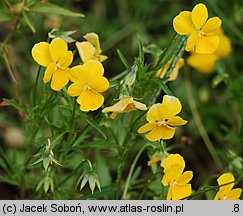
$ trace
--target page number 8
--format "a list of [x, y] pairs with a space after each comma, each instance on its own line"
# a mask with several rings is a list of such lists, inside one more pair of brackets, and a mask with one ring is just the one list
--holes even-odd
[[239, 210], [239, 204], [234, 204], [234, 210], [231, 212], [239, 212], [240, 208]]

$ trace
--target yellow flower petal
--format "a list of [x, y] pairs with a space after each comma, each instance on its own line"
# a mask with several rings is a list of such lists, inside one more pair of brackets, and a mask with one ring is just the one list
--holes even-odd
[[32, 56], [35, 61], [40, 65], [46, 67], [51, 63], [53, 62], [53, 60], [50, 55], [49, 49], [50, 45], [48, 43], [44, 42], [40, 42], [40, 43], [35, 44], [33, 48], [32, 49]]
[[104, 97], [100, 94], [96, 92], [89, 90], [84, 90], [77, 99], [77, 101], [80, 105], [80, 108], [81, 110], [86, 112], [91, 110], [92, 111], [96, 110], [101, 107], [104, 101]]
[[147, 121], [156, 121], [168, 119], [170, 116], [170, 109], [169, 111], [168, 106], [162, 104], [156, 103], [158, 104], [154, 104], [149, 110], [147, 116]]
[[206, 35], [212, 35], [217, 33], [220, 28], [222, 22], [221, 19], [217, 18], [219, 17], [214, 17], [209, 19], [208, 19], [206, 23], [202, 28], [202, 32]]
[[82, 77], [83, 71], [83, 67], [80, 65], [76, 66], [75, 66], [71, 68], [70, 73], [70, 80], [73, 82], [79, 82], [83, 83], [82, 81], [83, 75]]
[[101, 53], [100, 45], [99, 40], [99, 38], [97, 34], [95, 33], [87, 33], [84, 37], [85, 39], [95, 46], [96, 49], [95, 54], [97, 55]]
[[179, 164], [182, 168], [183, 166], [183, 171], [185, 167], [185, 162], [183, 157], [181, 155], [177, 154], [169, 154], [166, 158], [164, 163], [163, 164], [164, 172], [167, 172], [167, 170], [171, 169], [172, 166], [176, 164]]
[[112, 119], [115, 119], [118, 113], [114, 112], [110, 115], [111, 120]]
[[170, 139], [174, 136], [175, 130], [175, 128], [170, 127], [166, 125], [163, 125], [159, 126], [155, 128], [150, 132], [147, 135], [146, 133], [146, 138], [151, 141], [157, 141], [161, 139], [166, 140], [166, 139]]
[[69, 71], [70, 69], [63, 70], [57, 69], [56, 69], [53, 74], [52, 80], [51, 83], [51, 88], [56, 91], [60, 91], [69, 81]]
[[188, 35], [192, 33], [195, 29], [195, 27], [192, 22], [191, 17], [191, 12], [187, 11], [182, 11], [184, 12], [180, 12], [179, 15], [176, 16], [173, 21], [173, 26], [176, 32], [181, 35]]
[[148, 164], [146, 165], [151, 166], [156, 163], [160, 161], [162, 159], [160, 157], [157, 157], [153, 158], [146, 163]]
[[215, 52], [218, 47], [219, 43], [219, 37], [217, 35], [213, 35], [211, 36], [204, 36], [200, 37], [198, 42], [197, 43], [195, 48], [195, 52], [201, 54], [210, 54], [214, 52]]
[[127, 97], [125, 98], [120, 99], [117, 103], [116, 103], [112, 106], [104, 108], [102, 111], [103, 112], [115, 112], [119, 113], [123, 112], [127, 105], [132, 102], [133, 99], [131, 97]]
[[[170, 77], [169, 77], [168, 81], [172, 81], [176, 79], [178, 75], [179, 70], [184, 64], [184, 59], [180, 58], [171, 74], [170, 73]], [[157, 71], [156, 75], [154, 76], [158, 77], [162, 78], [160, 79], [164, 78], [165, 75], [171, 63], [171, 59], [164, 67]]]
[[72, 63], [73, 59], [73, 55], [71, 51], [67, 51], [63, 53], [60, 58], [58, 62], [58, 67], [62, 69], [65, 69]]
[[187, 41], [187, 43], [185, 49], [187, 51], [193, 51], [195, 50], [195, 46], [197, 43], [199, 39], [199, 33], [197, 31], [193, 31], [191, 35], [189, 37]]
[[191, 195], [192, 191], [191, 184], [182, 185], [178, 185], [176, 184], [172, 189], [172, 200], [178, 200], [183, 199]]
[[148, 123], [142, 126], [138, 129], [138, 133], [144, 133], [152, 130], [156, 127], [157, 127], [158, 124], [154, 122], [149, 122], [151, 123]]
[[98, 61], [102, 62], [106, 60], [107, 59], [109, 58], [105, 55], [96, 55], [95, 57]]
[[201, 29], [206, 22], [206, 21], [208, 18], [208, 12], [206, 6], [204, 4], [200, 3], [201, 4], [197, 4], [193, 9], [191, 15], [192, 21], [197, 30]]
[[63, 39], [59, 38], [55, 38], [55, 40], [54, 38], [50, 44], [50, 54], [53, 59], [57, 62], [63, 53], [67, 51], [68, 47], [66, 42]]
[[107, 79], [104, 77], [96, 77], [98, 78], [89, 81], [88, 84], [89, 88], [90, 88], [95, 91], [98, 92], [102, 92], [106, 91], [109, 87], [109, 83]]
[[219, 41], [220, 39], [219, 45], [215, 53], [216, 53], [216, 54], [219, 58], [223, 58], [227, 57], [230, 53], [232, 49], [231, 45], [231, 41], [230, 40], [226, 35], [220, 34], [219, 37]]
[[214, 198], [214, 200], [220, 200], [224, 199], [224, 201], [226, 197], [225, 196], [224, 192], [221, 190], [219, 190], [216, 194]]
[[184, 125], [188, 122], [187, 121], [182, 119], [182, 118], [178, 116], [175, 116], [171, 118], [166, 122], [169, 126], [179, 126]]
[[168, 171], [164, 173], [164, 175], [161, 182], [164, 186], [168, 186], [168, 184], [169, 184], [176, 179], [182, 174], [184, 168], [179, 164], [176, 164], [172, 165]]
[[76, 46], [78, 50], [80, 57], [83, 63], [84, 63], [89, 60], [94, 58], [95, 52], [95, 48], [90, 42], [84, 41], [86, 42], [76, 42]]
[[82, 84], [78, 82], [76, 83], [74, 83], [69, 86], [68, 90], [68, 94], [73, 97], [78, 96], [82, 93], [85, 88], [85, 86], [82, 86]]
[[163, 98], [162, 105], [168, 106], [170, 114], [172, 115], [170, 116], [174, 116], [176, 115], [181, 111], [182, 107], [180, 102], [179, 99], [173, 96], [164, 95]]
[[146, 119], [150, 122], [151, 120], [151, 122], [161, 120], [158, 112], [158, 107], [160, 104], [158, 103], [156, 104], [155, 104], [151, 107], [150, 108], [148, 111]]
[[180, 176], [176, 179], [176, 183], [179, 185], [184, 185], [188, 183], [192, 178], [193, 176], [193, 172], [191, 171], [187, 171], [185, 172]]
[[[93, 87], [99, 89], [99, 88], [102, 89], [106, 88], [108, 83], [107, 83], [105, 79], [101, 78], [104, 72], [104, 70], [103, 66], [100, 62], [93, 60], [89, 60], [82, 65], [73, 67], [70, 72], [70, 80], [73, 82], [79, 82], [84, 84], [90, 87], [89, 84]], [[97, 86], [96, 87], [93, 85], [97, 85], [96, 79], [101, 79], [100, 81], [103, 83], [101, 87]]]
[[218, 58], [218, 56], [217, 55], [213, 53], [214, 54], [200, 54], [192, 53], [187, 59], [187, 64], [199, 71], [203, 73], [210, 73], [214, 71], [215, 69], [215, 65]]
[[131, 111], [139, 109], [140, 110], [145, 110], [147, 109], [146, 105], [145, 105], [134, 100], [133, 99], [132, 97], [123, 97], [125, 98], [121, 98], [120, 101], [119, 101], [112, 106], [104, 108], [102, 111], [103, 112], [114, 112], [111, 114], [111, 118], [114, 119], [118, 113], [120, 113], [131, 112]]
[[[235, 183], [234, 184], [235, 179], [233, 175], [230, 173], [225, 173], [223, 174], [217, 179], [218, 185], [222, 187], [219, 188], [219, 190], [224, 191], [224, 193], [229, 192], [233, 187]], [[225, 185], [223, 186], [222, 186], [220, 185]], [[229, 182], [234, 182], [232, 183]], [[231, 183], [229, 184], [226, 183]], [[226, 185], [223, 184], [228, 184]]]
[[133, 104], [134, 104], [136, 109], [143, 110], [147, 110], [147, 106], [145, 104], [138, 102], [134, 100], [133, 99]]
[[173, 181], [170, 185], [170, 186], [168, 190], [166, 200], [171, 200], [172, 196], [172, 189]]
[[49, 64], [45, 71], [43, 81], [45, 83], [49, 82], [55, 70], [56, 64], [54, 63], [50, 63], [52, 64]]
[[241, 188], [237, 188], [232, 190], [226, 194], [226, 200], [239, 200], [240, 196], [241, 196], [242, 190]]
[[84, 76], [85, 76], [85, 80], [93, 80], [95, 78], [96, 80], [98, 76], [99, 77], [103, 76], [104, 72], [104, 68], [102, 64], [98, 61], [94, 60], [90, 60], [88, 61], [84, 64], [81, 66], [84, 67], [83, 77]]

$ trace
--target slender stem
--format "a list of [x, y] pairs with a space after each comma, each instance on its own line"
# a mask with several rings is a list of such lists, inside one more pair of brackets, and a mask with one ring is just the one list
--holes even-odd
[[130, 137], [129, 132], [123, 144], [124, 148], [122, 148], [123, 151], [121, 155], [117, 170], [116, 189], [117, 187], [116, 199], [118, 199], [120, 194], [121, 188], [122, 173], [125, 165], [125, 162], [127, 158], [130, 148], [131, 147], [133, 143], [132, 144], [131, 139], [129, 143], [129, 141]]
[[17, 28], [20, 22], [20, 18], [22, 17], [18, 17], [18, 18], [13, 28], [8, 34], [5, 38], [1, 45], [3, 48], [5, 46], [13, 35]]
[[8, 0], [4, 0], [6, 5], [7, 6], [9, 11], [11, 12], [12, 11], [12, 7], [9, 2]]
[[36, 104], [37, 95], [36, 95], [38, 83], [40, 75], [42, 68], [43, 67], [39, 66], [35, 81], [33, 93], [33, 108]]
[[7, 54], [5, 47], [2, 47], [2, 52], [4, 60], [6, 64], [7, 69], [9, 74], [14, 86], [16, 94], [16, 97], [19, 98], [19, 94], [18, 83], [15, 77], [11, 67], [10, 63], [8, 59]]
[[127, 178], [124, 189], [122, 197], [122, 199], [126, 199], [128, 190], [130, 183], [133, 172], [137, 162], [143, 152], [149, 145], [147, 145], [149, 144], [145, 145], [140, 149], [135, 158], [132, 164]]
[[188, 78], [187, 77], [186, 83], [187, 95], [189, 104], [193, 117], [195, 123], [203, 140], [205, 144], [215, 163], [218, 170], [222, 170], [223, 168], [223, 166], [211, 141], [203, 124], [198, 110], [192, 93], [192, 87], [190, 82]]

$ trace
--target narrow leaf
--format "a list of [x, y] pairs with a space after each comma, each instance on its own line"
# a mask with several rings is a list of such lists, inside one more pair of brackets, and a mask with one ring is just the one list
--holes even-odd
[[23, 16], [25, 23], [26, 23], [33, 33], [37, 32], [36, 31], [34, 26], [32, 22], [27, 14], [27, 12], [26, 14], [24, 11]]
[[128, 62], [124, 55], [122, 53], [118, 48], [117, 51], [117, 52], [120, 59], [124, 66], [129, 70], [131, 69], [131, 67]]
[[25, 110], [24, 106], [15, 101], [16, 100], [10, 99], [3, 99], [4, 101], [8, 103], [15, 108], [20, 111], [25, 112]]
[[31, 8], [30, 6], [30, 10], [31, 12], [44, 13], [55, 14], [60, 15], [72, 17], [84, 17], [84, 14], [75, 12], [73, 12], [57, 5], [50, 3], [44, 3], [36, 2]]
[[106, 135], [105, 134], [102, 130], [94, 120], [88, 117], [85, 118], [88, 124], [89, 124], [95, 129], [106, 139], [107, 139]]
[[164, 92], [168, 95], [173, 96], [173, 94], [167, 85], [161, 80], [156, 79], [152, 79], [152, 81], [153, 81], [161, 87]]

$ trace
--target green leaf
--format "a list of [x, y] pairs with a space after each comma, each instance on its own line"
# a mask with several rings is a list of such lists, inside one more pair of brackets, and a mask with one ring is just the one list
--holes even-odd
[[131, 68], [131, 67], [127, 60], [120, 50], [118, 49], [117, 48], [117, 52], [120, 59], [123, 64], [126, 68], [126, 69], [130, 70]]
[[44, 13], [54, 14], [66, 16], [73, 17], [84, 17], [84, 14], [80, 13], [73, 12], [66, 9], [57, 5], [50, 3], [44, 3], [36, 2], [34, 5], [29, 8], [31, 12]]
[[23, 18], [25, 22], [31, 30], [34, 34], [36, 31], [34, 26], [32, 22], [27, 14], [28, 13], [23, 12]]
[[101, 134], [104, 138], [104, 139], [108, 139], [107, 138], [105, 134], [95, 121], [87, 116], [86, 115], [85, 119], [87, 122], [89, 124]]
[[152, 81], [153, 81], [160, 86], [165, 93], [170, 96], [173, 96], [173, 94], [169, 88], [162, 80], [156, 79], [152, 79]]
[[8, 103], [13, 107], [22, 112], [25, 112], [25, 107], [14, 100], [12, 99], [6, 99], [4, 98], [3, 100]]
[[10, 14], [3, 11], [0, 11], [0, 22], [4, 22], [12, 20], [11, 19], [11, 15]]

